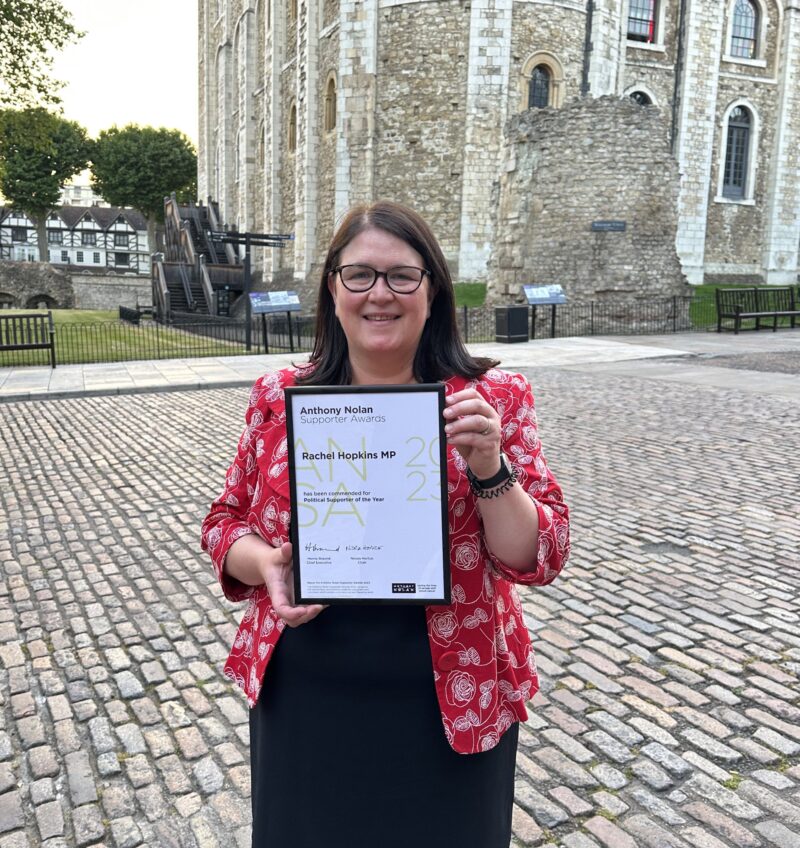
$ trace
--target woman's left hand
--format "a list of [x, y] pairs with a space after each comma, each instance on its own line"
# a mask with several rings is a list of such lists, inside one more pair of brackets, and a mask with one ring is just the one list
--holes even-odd
[[444, 414], [446, 421], [445, 432], [449, 443], [457, 448], [475, 476], [480, 479], [489, 478], [498, 472], [500, 466], [499, 457], [501, 447], [501, 422], [498, 414], [476, 389], [465, 389], [447, 396]]

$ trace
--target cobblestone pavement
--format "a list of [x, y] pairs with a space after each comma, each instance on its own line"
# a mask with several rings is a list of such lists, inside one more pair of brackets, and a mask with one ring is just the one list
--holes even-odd
[[[522, 592], [528, 621], [534, 635], [543, 687], [521, 733], [514, 824], [514, 845], [558, 844], [564, 848], [800, 847], [800, 484], [797, 399], [629, 376], [545, 369], [533, 374], [546, 452], [573, 506], [573, 557], [565, 573], [550, 587]], [[248, 395], [244, 388], [6, 404], [0, 416], [0, 848], [79, 846], [248, 846], [247, 712], [242, 698], [219, 674], [240, 611], [222, 599], [208, 562], [198, 551], [198, 525], [232, 455]]]
[[778, 372], [782, 373], [800, 375], [800, 352], [764, 353], [722, 356], [710, 358], [707, 362], [709, 366], [721, 367], [768, 372]]

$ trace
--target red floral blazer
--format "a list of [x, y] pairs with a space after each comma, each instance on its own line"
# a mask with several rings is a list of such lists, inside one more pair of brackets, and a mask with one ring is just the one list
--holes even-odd
[[[454, 447], [448, 450], [448, 502], [451, 555], [452, 605], [426, 608], [433, 674], [446, 737], [456, 752], [473, 753], [492, 749], [513, 722], [527, 718], [525, 704], [539, 688], [529, 634], [514, 583], [539, 586], [553, 581], [565, 563], [569, 552], [568, 512], [559, 486], [546, 466], [537, 432], [532, 391], [524, 376], [492, 369], [475, 382], [456, 377], [446, 381], [447, 394], [475, 385], [501, 416], [503, 448], [521, 483], [537, 506], [539, 522], [538, 565], [532, 572], [518, 572], [507, 567], [488, 551], [482, 531], [480, 514], [466, 477], [466, 463]], [[221, 494], [214, 502], [202, 526], [202, 547], [210, 554], [225, 596], [232, 601], [249, 600], [223, 673], [243, 688], [250, 706], [256, 705], [265, 671], [285, 623], [273, 611], [266, 588], [245, 586], [222, 571], [226, 555], [234, 540], [253, 532], [275, 547], [289, 540], [290, 511], [284, 387], [294, 384], [296, 370], [287, 369], [259, 378], [251, 392], [245, 427]]]

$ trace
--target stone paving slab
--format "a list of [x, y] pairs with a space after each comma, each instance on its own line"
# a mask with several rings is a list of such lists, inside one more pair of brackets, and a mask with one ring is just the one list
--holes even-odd
[[[531, 368], [546, 453], [566, 492], [573, 514], [573, 556], [566, 570], [553, 585], [519, 592], [536, 648], [542, 686], [520, 733], [513, 848], [551, 844], [566, 848], [686, 846], [787, 848], [800, 843], [800, 456], [790, 443], [800, 414], [797, 398], [650, 378], [646, 359], [622, 376], [593, 369]], [[249, 391], [237, 388], [7, 403], [0, 410], [0, 848], [249, 846], [247, 711], [241, 694], [219, 675], [242, 608], [224, 600], [198, 544], [198, 524], [220, 485], [240, 431]]]
[[[136, 393], [160, 388], [167, 391], [176, 391], [214, 387], [250, 386], [266, 369], [276, 369], [305, 361], [305, 354], [276, 354], [267, 356], [261, 355], [171, 360], [138, 361], [123, 363], [99, 363], [60, 366], [55, 370], [44, 367], [12, 368], [0, 369], [0, 402], [28, 400], [44, 393], [53, 398], [76, 396]], [[679, 347], [651, 346], [641, 336], [637, 342], [620, 342], [606, 338], [546, 339], [520, 344], [477, 344], [468, 346], [474, 354], [501, 360], [504, 366], [513, 368], [558, 366], [591, 362], [612, 362], [668, 356], [682, 356], [687, 354]], [[673, 340], [683, 337], [669, 336]]]

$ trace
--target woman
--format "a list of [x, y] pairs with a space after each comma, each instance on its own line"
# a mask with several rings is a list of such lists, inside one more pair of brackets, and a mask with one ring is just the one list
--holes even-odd
[[[526, 719], [525, 703], [538, 689], [529, 636], [513, 582], [541, 585], [554, 579], [568, 557], [568, 510], [540, 451], [530, 386], [523, 377], [496, 370], [494, 362], [469, 356], [456, 327], [453, 288], [446, 262], [432, 232], [415, 211], [384, 201], [352, 210], [337, 230], [326, 259], [319, 290], [316, 343], [308, 366], [266, 375], [253, 387], [242, 437], [223, 490], [203, 524], [203, 547], [210, 552], [226, 598], [249, 601], [224, 673], [243, 687], [252, 708], [250, 730], [254, 848], [298, 848], [381, 845], [385, 848], [507, 848], [509, 842], [518, 721]], [[445, 381], [452, 606], [295, 606], [292, 586], [284, 387], [292, 385], [392, 385]]]

